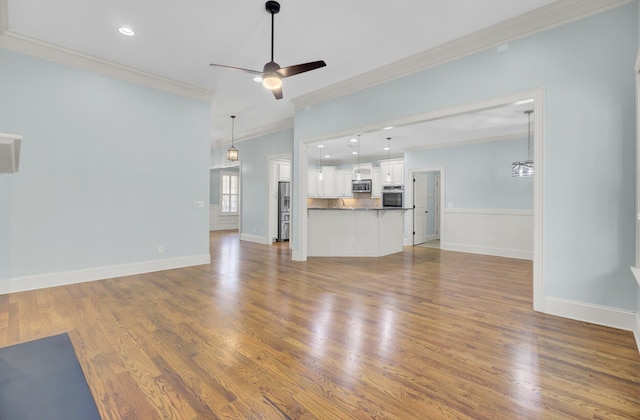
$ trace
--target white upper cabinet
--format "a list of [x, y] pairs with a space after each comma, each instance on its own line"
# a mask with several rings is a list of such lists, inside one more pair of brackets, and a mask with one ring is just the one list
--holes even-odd
[[376, 198], [381, 197], [382, 193], [381, 174], [381, 169], [376, 167], [372, 169], [371, 180], [372, 178], [372, 189], [371, 196], [372, 198]]
[[278, 165], [278, 180], [281, 181], [291, 181], [291, 166], [290, 162], [279, 162]]
[[324, 197], [328, 197], [328, 198], [336, 196], [335, 179], [335, 167], [329, 166], [323, 166], [321, 169], [322, 179], [319, 179], [319, 188], [318, 195]]
[[[385, 160], [380, 162], [380, 164], [382, 185], [404, 185], [404, 160], [391, 160], [389, 161]], [[390, 180], [388, 180], [388, 175], [390, 176]]]
[[337, 170], [335, 173], [335, 191], [336, 197], [340, 198], [347, 197], [352, 197], [352, 170]]
[[319, 191], [319, 183], [318, 179], [319, 171], [317, 170], [309, 170], [308, 173], [308, 188], [307, 193], [308, 197], [318, 197]]

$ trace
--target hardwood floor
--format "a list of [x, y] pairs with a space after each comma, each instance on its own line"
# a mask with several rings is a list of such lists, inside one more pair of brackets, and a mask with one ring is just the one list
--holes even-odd
[[187, 268], [0, 296], [0, 347], [65, 332], [70, 336], [101, 415], [106, 419], [262, 418], [266, 419], [337, 418], [434, 419], [448, 418], [491, 419], [640, 418], [640, 357], [632, 333], [536, 313], [532, 309], [531, 262], [415, 247], [383, 258], [313, 258], [306, 262], [291, 262], [287, 243], [269, 246], [240, 242], [236, 233], [222, 232], [211, 234], [211, 265]]

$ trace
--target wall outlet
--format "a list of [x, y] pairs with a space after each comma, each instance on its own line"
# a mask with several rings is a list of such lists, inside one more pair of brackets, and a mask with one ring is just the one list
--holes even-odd
[[158, 248], [158, 253], [160, 254], [164, 253], [164, 245], [159, 245]]
[[200, 200], [196, 201], [195, 202], [194, 207], [197, 208], [204, 208], [204, 201]]

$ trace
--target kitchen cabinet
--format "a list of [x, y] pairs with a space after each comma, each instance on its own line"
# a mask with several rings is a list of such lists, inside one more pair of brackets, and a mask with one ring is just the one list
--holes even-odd
[[372, 168], [371, 176], [372, 182], [372, 188], [371, 197], [374, 198], [380, 198], [382, 194], [381, 173], [381, 168]]
[[308, 170], [308, 186], [307, 193], [308, 197], [318, 197], [319, 191], [319, 179], [318, 181], [319, 171], [317, 170]]
[[[404, 185], [404, 160], [395, 160], [385, 161], [380, 161], [380, 166], [382, 185]], [[387, 175], [389, 174], [391, 179], [387, 181]]]
[[330, 198], [336, 196], [335, 187], [335, 167], [331, 166], [324, 166], [321, 168], [322, 178], [323, 179], [319, 179], [318, 194], [319, 197], [323, 197]]
[[339, 198], [352, 197], [352, 170], [337, 170], [335, 173], [335, 196]]
[[291, 166], [290, 162], [279, 162], [278, 165], [278, 179], [279, 181], [283, 181], [290, 182], [291, 180]]
[[388, 209], [372, 208], [348, 209], [326, 208], [309, 208], [307, 212], [308, 216], [308, 256], [377, 257], [402, 252], [403, 248], [404, 226], [404, 215], [408, 209]]
[[371, 179], [372, 170], [373, 168], [373, 164], [371, 163], [360, 163], [359, 165], [355, 164], [351, 166], [353, 166], [353, 172], [352, 179], [354, 180], [358, 179], [358, 172], [360, 174], [360, 178], [359, 179]]

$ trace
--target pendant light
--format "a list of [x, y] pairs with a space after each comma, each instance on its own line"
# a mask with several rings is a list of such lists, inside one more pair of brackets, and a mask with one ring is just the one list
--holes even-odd
[[387, 167], [388, 171], [387, 172], [386, 183], [391, 183], [390, 164], [390, 143], [391, 137], [387, 137], [387, 143], [388, 141], [387, 150]]
[[528, 161], [518, 161], [512, 163], [512, 177], [530, 177], [534, 175], [534, 162], [531, 155], [532, 154], [531, 145], [531, 115], [533, 112], [533, 110], [528, 110], [524, 112], [528, 117]]
[[360, 153], [360, 139], [361, 133], [358, 133], [357, 136], [358, 137], [357, 142], [357, 171], [356, 180], [359, 181], [361, 180], [360, 165], [359, 161]]
[[321, 145], [318, 145], [320, 160], [319, 159], [320, 165], [320, 169], [318, 177], [318, 180], [322, 181], [323, 180], [322, 165], [322, 148], [325, 146]]
[[228, 149], [227, 154], [227, 160], [232, 162], [238, 160], [238, 151], [234, 146], [234, 128], [236, 115], [229, 116], [232, 120], [232, 144], [230, 148]]

